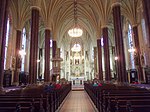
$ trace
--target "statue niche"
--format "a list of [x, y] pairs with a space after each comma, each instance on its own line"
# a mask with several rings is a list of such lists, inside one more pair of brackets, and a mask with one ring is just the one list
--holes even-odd
[[80, 77], [80, 75], [81, 71], [79, 67], [76, 67], [74, 71], [75, 75], [75, 77]]

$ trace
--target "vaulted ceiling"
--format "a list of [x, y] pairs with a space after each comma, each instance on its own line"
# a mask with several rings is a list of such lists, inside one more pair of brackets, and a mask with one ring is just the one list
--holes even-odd
[[[9, 7], [13, 25], [16, 29], [22, 29], [25, 25], [26, 22], [30, 20], [31, 16], [31, 6], [35, 6], [39, 7], [40, 11], [41, 25], [43, 25], [44, 26], [39, 28], [46, 28], [51, 29], [53, 33], [53, 37], [57, 40], [62, 41], [62, 38], [67, 37], [67, 31], [73, 26], [74, 22], [74, 0], [10, 0]], [[91, 39], [93, 41], [100, 37], [101, 33], [101, 27], [106, 26], [113, 28], [112, 7], [111, 7], [114, 1], [119, 1], [117, 0], [77, 0], [77, 11], [78, 23], [84, 30], [84, 35], [88, 35]], [[137, 24], [137, 14], [138, 10], [142, 3], [140, 2], [143, 0], [120, 0], [121, 5], [122, 9], [122, 15], [124, 15], [131, 23], [132, 24]]]

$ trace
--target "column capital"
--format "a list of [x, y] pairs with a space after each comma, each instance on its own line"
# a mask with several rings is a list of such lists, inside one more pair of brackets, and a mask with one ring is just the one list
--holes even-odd
[[40, 12], [41, 8], [38, 6], [32, 6], [29, 8], [39, 10]]
[[52, 38], [52, 41], [56, 41], [57, 42], [55, 38]]
[[52, 28], [50, 27], [45, 27], [45, 30], [50, 30], [51, 32]]
[[97, 40], [101, 39], [101, 35], [99, 36], [97, 36]]
[[108, 27], [107, 23], [106, 25], [102, 25], [101, 28], [101, 29], [105, 28], [109, 28]]
[[15, 30], [17, 31], [21, 31], [22, 33], [22, 29], [18, 28], [18, 29]]
[[136, 24], [133, 24], [132, 27], [133, 28], [138, 26], [137, 22]]
[[121, 6], [121, 1], [119, 0], [114, 0], [111, 6], [111, 8], [118, 6]]
[[97, 38], [97, 40], [101, 40], [101, 38]]

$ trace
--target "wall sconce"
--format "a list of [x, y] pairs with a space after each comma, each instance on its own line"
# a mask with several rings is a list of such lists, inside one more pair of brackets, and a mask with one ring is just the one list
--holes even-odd
[[115, 59], [116, 62], [118, 59], [118, 57], [116, 55], [114, 59]]
[[38, 64], [40, 61], [40, 59], [38, 59], [37, 62]]
[[26, 52], [22, 49], [23, 50], [19, 50], [19, 53], [21, 56], [22, 57], [26, 55]]
[[133, 53], [137, 50], [133, 47], [133, 42], [131, 40], [130, 45], [130, 49], [129, 47], [128, 52]]
[[130, 52], [131, 53], [132, 52], [133, 53], [137, 50], [133, 47], [132, 46], [129, 50], [128, 48], [128, 52]]

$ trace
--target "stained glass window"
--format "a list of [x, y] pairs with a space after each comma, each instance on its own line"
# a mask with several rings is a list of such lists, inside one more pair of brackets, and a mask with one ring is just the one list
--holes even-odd
[[8, 44], [9, 36], [10, 26], [10, 22], [9, 17], [7, 21], [7, 26], [6, 39], [5, 50], [4, 63], [4, 69], [6, 69], [6, 60], [7, 56]]
[[[22, 49], [25, 53], [26, 49], [26, 32], [25, 28], [23, 28], [22, 39]], [[26, 55], [22, 56], [22, 62], [21, 67], [21, 71], [24, 71], [25, 60], [25, 56]]]
[[[133, 39], [132, 34], [132, 29], [130, 24], [129, 23], [128, 30], [128, 45], [130, 50], [133, 46], [133, 40], [132, 37]], [[134, 58], [134, 52], [129, 52], [130, 60], [131, 65], [131, 69], [135, 69]]]

